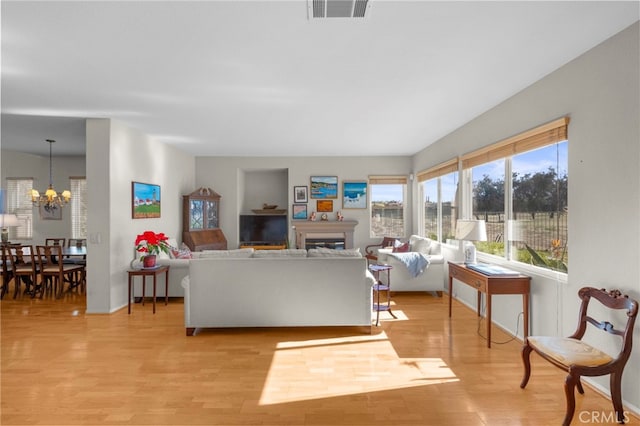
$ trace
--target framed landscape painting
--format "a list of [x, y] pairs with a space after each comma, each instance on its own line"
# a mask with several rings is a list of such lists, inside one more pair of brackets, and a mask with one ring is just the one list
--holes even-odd
[[311, 198], [316, 199], [336, 199], [338, 191], [338, 180], [337, 176], [311, 176]]
[[160, 186], [156, 185], [138, 182], [132, 182], [132, 218], [136, 219], [145, 218], [157, 218], [161, 217], [161, 195]]
[[367, 181], [343, 181], [343, 209], [364, 209], [368, 207], [367, 200]]
[[306, 220], [307, 218], [307, 205], [305, 204], [293, 204], [292, 208], [292, 212], [293, 220]]

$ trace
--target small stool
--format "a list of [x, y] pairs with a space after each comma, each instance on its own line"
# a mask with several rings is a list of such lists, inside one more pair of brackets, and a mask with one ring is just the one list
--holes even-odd
[[[379, 326], [379, 315], [380, 311], [388, 311], [394, 319], [398, 319], [397, 318], [391, 309], [390, 282], [390, 270], [394, 268], [389, 265], [377, 264], [373, 264], [369, 266], [369, 269], [375, 277], [376, 282], [373, 287], [373, 290], [376, 294], [375, 301], [373, 304], [373, 310], [376, 311], [376, 326]], [[387, 284], [383, 284], [380, 279], [380, 272], [384, 272], [385, 270], [387, 274]], [[380, 304], [380, 292], [385, 291], [387, 294], [385, 303]]]

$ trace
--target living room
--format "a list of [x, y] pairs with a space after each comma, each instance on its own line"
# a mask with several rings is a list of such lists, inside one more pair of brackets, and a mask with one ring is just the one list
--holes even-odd
[[[541, 76], [539, 80], [453, 131], [413, 154], [394, 156], [295, 156], [196, 156], [174, 146], [162, 143], [118, 120], [92, 118], [86, 119], [86, 158], [55, 161], [56, 187], [64, 187], [64, 176], [86, 174], [89, 194], [88, 217], [89, 243], [92, 259], [88, 273], [92, 278], [87, 290], [87, 314], [109, 314], [126, 307], [126, 271], [133, 255], [133, 242], [137, 234], [149, 229], [176, 236], [181, 234], [181, 197], [202, 186], [210, 187], [222, 195], [220, 222], [228, 241], [234, 244], [238, 239], [237, 218], [243, 207], [242, 176], [244, 171], [269, 170], [288, 170], [288, 186], [284, 192], [288, 211], [293, 201], [293, 186], [308, 185], [310, 176], [316, 174], [336, 176], [341, 180], [365, 180], [371, 175], [414, 175], [433, 166], [561, 117], [569, 116], [569, 202], [572, 214], [569, 223], [571, 251], [571, 273], [567, 276], [524, 269], [532, 276], [531, 333], [569, 334], [577, 316], [576, 292], [584, 285], [615, 287], [637, 299], [640, 295], [640, 221], [640, 172], [637, 166], [640, 160], [638, 61], [639, 26], [637, 22], [558, 69]], [[131, 220], [131, 181], [151, 182], [162, 187], [162, 215], [159, 219]], [[42, 160], [33, 168], [18, 159], [25, 156], [2, 148], [2, 183], [10, 176], [34, 175], [46, 183], [46, 160]], [[378, 241], [370, 236], [368, 210], [345, 210], [345, 218], [358, 220], [354, 244], [361, 248]], [[496, 323], [509, 328], [517, 315], [517, 296], [495, 309], [493, 316]], [[415, 180], [407, 193], [407, 221], [411, 230], [418, 230], [417, 192]], [[631, 406], [640, 408], [640, 387], [626, 380], [623, 395]], [[640, 373], [640, 350], [635, 347], [625, 373], [625, 377], [638, 377]], [[475, 305], [475, 291], [459, 289], [457, 298], [471, 307]], [[445, 254], [451, 259], [459, 257], [453, 246]], [[257, 199], [256, 208], [272, 199]], [[607, 388], [607, 380], [595, 380], [603, 388]], [[50, 231], [66, 232], [61, 228], [42, 231], [41, 236]]]

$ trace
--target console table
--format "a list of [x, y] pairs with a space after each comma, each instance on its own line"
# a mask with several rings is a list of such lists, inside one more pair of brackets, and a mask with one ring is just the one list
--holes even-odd
[[520, 274], [514, 276], [496, 275], [486, 275], [468, 268], [464, 264], [449, 262], [449, 281], [448, 285], [449, 299], [449, 317], [452, 317], [452, 296], [453, 278], [476, 289], [477, 291], [477, 313], [480, 317], [481, 296], [483, 292], [486, 295], [487, 305], [486, 321], [487, 347], [491, 348], [491, 317], [492, 295], [497, 294], [521, 294], [523, 302], [523, 322], [524, 338], [528, 337], [529, 327], [529, 305], [530, 283], [531, 277]]
[[165, 306], [168, 302], [169, 266], [166, 265], [149, 268], [137, 269], [128, 270], [128, 314], [131, 314], [131, 305], [133, 278], [136, 276], [142, 276], [142, 305], [144, 305], [146, 280], [147, 275], [153, 277], [153, 312], [155, 315], [156, 309], [156, 290], [157, 276], [162, 273], [165, 273]]

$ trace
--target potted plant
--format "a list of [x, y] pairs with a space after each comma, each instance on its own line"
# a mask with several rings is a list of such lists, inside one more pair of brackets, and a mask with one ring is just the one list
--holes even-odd
[[142, 254], [143, 267], [148, 268], [156, 266], [156, 255], [161, 252], [168, 253], [169, 251], [168, 237], [163, 233], [156, 233], [152, 231], [145, 231], [144, 233], [137, 236], [135, 243], [136, 251]]

